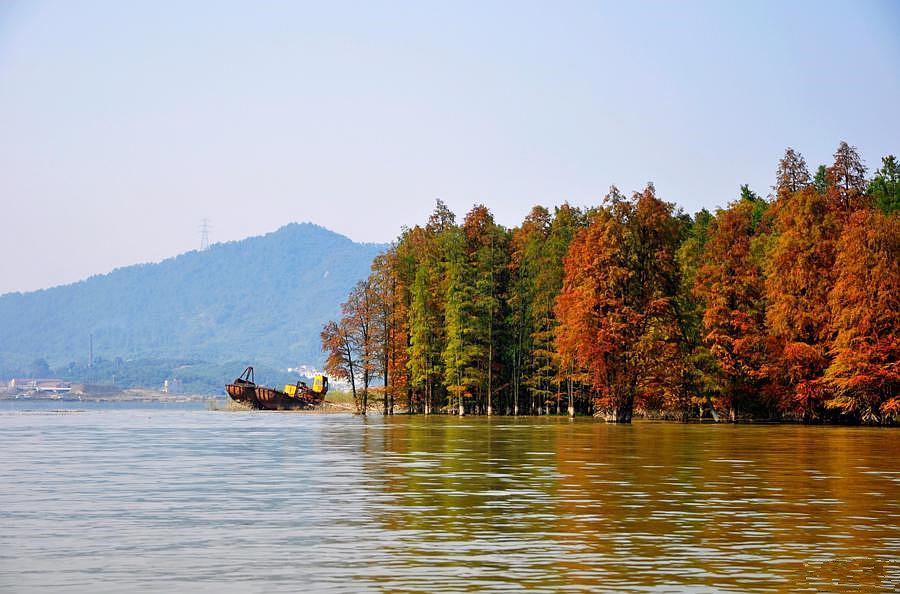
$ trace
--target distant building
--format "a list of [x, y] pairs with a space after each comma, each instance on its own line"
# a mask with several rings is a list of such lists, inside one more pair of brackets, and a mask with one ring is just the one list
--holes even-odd
[[10, 392], [46, 392], [55, 393], [70, 392], [72, 388], [71, 383], [60, 379], [22, 378], [14, 378], [8, 382], [8, 387]]
[[290, 373], [295, 373], [301, 376], [312, 378], [319, 374], [323, 373], [315, 367], [307, 365], [301, 365], [297, 367], [288, 368], [287, 371]]
[[171, 380], [167, 379], [163, 382], [162, 392], [170, 394], [181, 394], [184, 392], [182, 383], [179, 379], [175, 378]]

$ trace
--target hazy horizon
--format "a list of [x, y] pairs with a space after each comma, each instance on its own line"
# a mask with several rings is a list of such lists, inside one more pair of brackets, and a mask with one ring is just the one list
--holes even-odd
[[661, 197], [690, 211], [726, 205], [744, 182], [765, 196], [773, 182], [776, 163], [788, 145], [803, 153], [811, 169], [828, 162], [841, 139], [857, 146], [871, 174], [885, 154], [900, 152], [900, 77], [890, 75], [900, 58], [900, 7], [894, 2], [855, 3], [604, 3], [302, 4], [273, 2], [254, 6], [218, 3], [11, 2], [0, 8], [0, 175], [4, 231], [0, 235], [0, 294], [66, 284], [132, 264], [159, 261], [199, 247], [201, 219], [211, 219], [210, 242], [219, 243], [268, 233], [290, 222], [313, 222], [359, 242], [388, 243], [406, 226], [423, 222], [439, 197], [460, 216], [476, 203], [486, 203], [501, 224], [515, 227], [535, 204], [597, 204], [612, 183], [628, 194], [653, 180]]

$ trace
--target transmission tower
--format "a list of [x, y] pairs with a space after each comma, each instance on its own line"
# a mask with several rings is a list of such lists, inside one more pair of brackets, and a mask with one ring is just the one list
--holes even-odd
[[204, 251], [209, 249], [209, 234], [210, 224], [208, 219], [204, 218], [201, 223], [201, 241], [200, 250]]

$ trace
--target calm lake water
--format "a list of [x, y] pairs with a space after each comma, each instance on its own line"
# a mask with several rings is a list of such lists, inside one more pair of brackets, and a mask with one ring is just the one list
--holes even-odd
[[[343, 591], [552, 591], [709, 592], [896, 591], [900, 585], [900, 431], [893, 429], [784, 426], [711, 426], [647, 423], [618, 427], [588, 420], [430, 417], [360, 418], [344, 415], [209, 411], [201, 405], [117, 407], [71, 403], [1, 403], [0, 408], [0, 591]], [[53, 408], [77, 408], [82, 412], [53, 412]]]

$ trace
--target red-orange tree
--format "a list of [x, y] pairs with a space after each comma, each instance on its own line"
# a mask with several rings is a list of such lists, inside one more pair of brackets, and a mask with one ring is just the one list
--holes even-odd
[[705, 308], [702, 323], [704, 330], [704, 342], [716, 359], [720, 376], [718, 389], [726, 406], [734, 418], [736, 411], [753, 408], [762, 387], [762, 370], [765, 364], [768, 340], [765, 329], [764, 282], [760, 260], [754, 254], [752, 249], [760, 231], [759, 213], [766, 208], [766, 203], [748, 191], [741, 200], [718, 212], [711, 223], [704, 253], [704, 262], [698, 270], [694, 287], [694, 294]]
[[320, 334], [322, 347], [326, 354], [325, 371], [336, 378], [346, 380], [350, 382], [353, 399], [359, 411], [359, 402], [356, 387], [356, 379], [359, 364], [358, 355], [350, 336], [346, 328], [334, 321], [328, 321]]
[[836, 395], [827, 404], [865, 422], [880, 422], [884, 416], [900, 416], [900, 302], [900, 217], [866, 209], [853, 214], [838, 243], [835, 267], [835, 282], [829, 296], [833, 316], [830, 327], [835, 336], [831, 352], [833, 359], [824, 376]]
[[369, 280], [373, 295], [374, 307], [373, 333], [376, 352], [380, 365], [380, 375], [383, 381], [383, 414], [392, 414], [396, 402], [403, 399], [408, 406], [408, 400], [406, 390], [409, 383], [407, 366], [409, 287], [404, 284], [400, 257], [396, 245], [374, 259]]
[[820, 380], [827, 363], [827, 351], [830, 340], [828, 294], [831, 287], [836, 244], [840, 229], [838, 214], [829, 207], [828, 198], [808, 185], [778, 203], [774, 224], [776, 235], [766, 263], [767, 326], [772, 337], [781, 343], [780, 353], [770, 366], [770, 377], [774, 385], [781, 385], [781, 408], [784, 413], [811, 420], [821, 415], [827, 387]]
[[557, 350], [563, 359], [572, 361], [583, 370], [595, 393], [595, 407], [617, 422], [630, 422], [636, 402], [657, 393], [661, 385], [660, 373], [671, 368], [671, 359], [677, 352], [677, 326], [673, 304], [678, 287], [678, 269], [675, 260], [681, 222], [673, 216], [673, 206], [658, 199], [651, 185], [645, 191], [626, 201], [614, 187], [607, 197], [605, 207], [595, 215], [593, 222], [574, 237], [564, 264], [563, 288], [556, 302], [556, 315], [559, 322], [556, 332]]
[[326, 371], [334, 376], [349, 380], [358, 412], [366, 414], [368, 407], [368, 396], [371, 383], [381, 373], [380, 364], [378, 305], [371, 277], [354, 285], [342, 307], [343, 315], [339, 322], [328, 321], [321, 334], [322, 347], [327, 356], [326, 363]]

